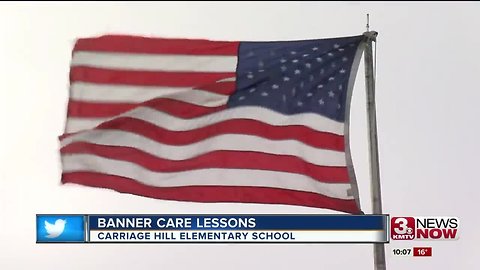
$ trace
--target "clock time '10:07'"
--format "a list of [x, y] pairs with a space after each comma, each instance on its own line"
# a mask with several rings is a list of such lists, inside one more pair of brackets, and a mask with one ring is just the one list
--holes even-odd
[[396, 256], [412, 256], [412, 249], [410, 248], [404, 248], [402, 249], [393, 249], [393, 254]]

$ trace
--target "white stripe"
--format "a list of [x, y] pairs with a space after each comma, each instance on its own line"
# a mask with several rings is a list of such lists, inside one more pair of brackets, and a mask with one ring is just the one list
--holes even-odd
[[218, 82], [229, 82], [236, 81], [236, 77], [231, 77], [227, 78], [218, 80]]
[[71, 99], [81, 101], [103, 102], [114, 103], [118, 102], [135, 103], [139, 103], [158, 98], [168, 98], [186, 102], [207, 107], [215, 107], [225, 105], [228, 100], [228, 96], [201, 90], [193, 90], [192, 88], [172, 87], [154, 87], [138, 86], [116, 85], [105, 85], [81, 82], [76, 82], [71, 84]]
[[134, 148], [161, 158], [172, 160], [183, 160], [192, 158], [207, 153], [220, 150], [241, 151], [249, 151], [260, 152], [278, 155], [285, 155], [296, 156], [310, 163], [323, 166], [346, 166], [345, 152], [315, 148], [295, 140], [271, 140], [255, 136], [235, 134], [226, 134], [213, 137], [194, 143], [180, 146], [163, 144], [153, 140], [134, 133], [117, 130], [91, 130], [68, 137], [62, 140], [61, 145], [63, 147], [74, 142], [87, 142], [102, 145], [130, 147]]
[[88, 52], [80, 51], [74, 53], [71, 64], [73, 66], [88, 66], [104, 68], [151, 71], [200, 72], [233, 72], [236, 70], [237, 60], [237, 56], [195, 55], [170, 55], [148, 54], [132, 53]]
[[[286, 115], [261, 107], [252, 106], [250, 107], [239, 107], [228, 109], [199, 117], [190, 119], [182, 119], [150, 108], [140, 107], [119, 116], [127, 116], [146, 121], [157, 126], [174, 131], [183, 131], [192, 130], [224, 121], [232, 119], [246, 119], [257, 120], [264, 123], [276, 126], [302, 125], [318, 131], [327, 132], [340, 135], [343, 135], [344, 129], [344, 124], [314, 113], [306, 113], [291, 115]], [[70, 117], [67, 120], [67, 132], [69, 133], [92, 128], [105, 121], [110, 120], [107, 118], [94, 118], [90, 119]]]
[[87, 154], [62, 155], [62, 162], [63, 172], [94, 172], [130, 178], [147, 185], [157, 187], [203, 186], [250, 186], [279, 188], [300, 191], [312, 192], [334, 198], [343, 199], [352, 199], [347, 192], [350, 188], [350, 184], [339, 184], [318, 182], [306, 176], [290, 173], [260, 170], [230, 169], [205, 169], [170, 173], [154, 172], [146, 169], [136, 164], [124, 161], [114, 160]]
[[85, 130], [91, 129], [104, 122], [111, 120], [110, 118], [86, 118], [68, 117], [67, 119], [65, 131], [67, 133], [73, 133]]

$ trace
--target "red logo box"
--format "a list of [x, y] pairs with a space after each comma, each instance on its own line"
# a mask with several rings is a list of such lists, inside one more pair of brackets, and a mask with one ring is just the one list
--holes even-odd
[[392, 217], [391, 220], [391, 239], [396, 240], [414, 240], [415, 238], [415, 230], [416, 232], [415, 225], [415, 218], [413, 217]]

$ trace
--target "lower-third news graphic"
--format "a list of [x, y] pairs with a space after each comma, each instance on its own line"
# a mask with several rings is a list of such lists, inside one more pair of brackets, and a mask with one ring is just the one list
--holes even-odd
[[120, 243], [384, 243], [388, 242], [388, 216], [384, 215], [212, 215], [104, 215], [62, 216], [58, 215], [44, 216], [38, 215], [37, 220], [37, 243], [51, 242]]

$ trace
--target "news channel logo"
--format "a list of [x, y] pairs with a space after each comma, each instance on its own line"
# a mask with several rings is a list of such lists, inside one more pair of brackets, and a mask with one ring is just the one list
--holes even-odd
[[390, 226], [391, 230], [391, 239], [394, 240], [459, 240], [459, 228], [460, 222], [458, 217], [441, 217], [437, 216], [423, 217], [409, 217], [405, 216], [403, 217], [392, 217]]
[[36, 233], [37, 243], [81, 243], [85, 242], [85, 217], [82, 215], [36, 215]]

